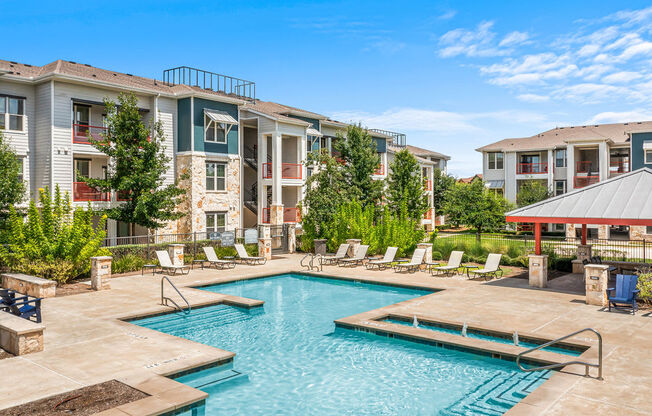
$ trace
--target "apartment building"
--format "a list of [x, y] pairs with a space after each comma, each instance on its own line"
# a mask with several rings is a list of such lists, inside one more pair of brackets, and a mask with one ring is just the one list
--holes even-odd
[[[585, 187], [644, 166], [652, 166], [652, 122], [623, 123], [562, 127], [555, 128], [530, 137], [506, 139], [475, 149], [483, 155], [483, 178], [487, 187], [503, 195], [511, 202], [515, 202], [520, 188], [526, 181], [539, 181], [550, 189], [555, 196], [577, 189]], [[589, 234], [596, 238], [652, 238], [652, 231], [643, 227], [611, 227], [604, 225], [598, 226], [589, 226]], [[549, 224], [548, 228], [552, 230], [565, 231], [568, 237], [575, 237], [580, 229], [573, 225]], [[647, 159], [646, 149], [651, 149]]]
[[[97, 210], [123, 203], [119, 195], [99, 192], [78, 180], [78, 176], [102, 177], [109, 166], [109, 158], [90, 145], [90, 137], [98, 138], [105, 129], [104, 98], [115, 100], [120, 92], [134, 92], [144, 122], [160, 122], [163, 126], [165, 151], [172, 161], [165, 175], [165, 184], [184, 174], [188, 177], [179, 183], [186, 191], [186, 197], [179, 209], [188, 215], [167, 225], [160, 233], [216, 232], [264, 224], [301, 223], [301, 214], [297, 207], [303, 197], [305, 182], [309, 174], [304, 164], [308, 152], [326, 149], [336, 156], [333, 142], [346, 133], [347, 124], [332, 120], [323, 115], [274, 102], [257, 100], [255, 82], [187, 67], [174, 68], [163, 71], [163, 81], [98, 68], [85, 64], [60, 60], [41, 67], [0, 60], [0, 126], [21, 159], [30, 196], [36, 198], [39, 188], [58, 186], [70, 194], [74, 205], [90, 205]], [[370, 130], [382, 162], [374, 177], [378, 179], [386, 178], [392, 153], [405, 145], [405, 135], [377, 130]], [[431, 185], [433, 168], [446, 169], [447, 155], [407, 146], [417, 156]], [[130, 236], [130, 225], [108, 220], [107, 231], [110, 238]], [[424, 225], [433, 224], [434, 212], [424, 217]], [[148, 230], [136, 228], [136, 235], [144, 235]]]

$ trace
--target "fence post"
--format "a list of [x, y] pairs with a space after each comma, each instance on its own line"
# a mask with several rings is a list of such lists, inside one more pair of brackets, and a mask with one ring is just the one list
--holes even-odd
[[642, 240], [643, 244], [643, 263], [646, 263], [646, 240], [644, 239]]
[[196, 258], [196, 232], [193, 232], [193, 258]]
[[150, 231], [151, 230], [147, 229], [147, 233], [146, 242], [147, 240], [146, 247], [146, 258], [149, 263], [150, 255]]

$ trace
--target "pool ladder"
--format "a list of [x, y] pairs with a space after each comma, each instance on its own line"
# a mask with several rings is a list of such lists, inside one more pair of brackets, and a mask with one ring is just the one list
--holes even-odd
[[[598, 368], [598, 380], [602, 380], [603, 357], [602, 340], [602, 336], [597, 330], [590, 328], [585, 328], [543, 344], [525, 351], [518, 354], [516, 358], [516, 364], [522, 371], [529, 372], [558, 368], [575, 364], [585, 366], [585, 376], [589, 377], [589, 367]], [[526, 368], [521, 365], [520, 360], [525, 355], [535, 351], [552, 345], [577, 335], [584, 332], [593, 332], [598, 338], [598, 364], [575, 360], [566, 362], [530, 368]]]
[[[181, 293], [171, 280], [167, 276], [163, 276], [161, 280], [161, 305], [168, 306], [168, 302], [172, 303], [176, 309], [185, 314], [189, 314], [191, 311], [191, 307], [188, 301]], [[183, 300], [187, 306], [186, 308], [182, 308], [172, 299], [164, 295], [164, 284], [166, 280], [170, 285]]]
[[[322, 254], [316, 254], [308, 253], [302, 258], [300, 263], [302, 267], [306, 267], [308, 271], [316, 270], [317, 271], [323, 271], [322, 260]], [[317, 264], [314, 262], [317, 261]]]

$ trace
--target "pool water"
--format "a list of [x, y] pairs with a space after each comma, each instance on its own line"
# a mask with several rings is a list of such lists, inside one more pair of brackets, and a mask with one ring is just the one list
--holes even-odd
[[290, 274], [212, 286], [203, 289], [216, 292], [264, 300], [264, 307], [249, 310], [223, 305], [218, 305], [195, 309], [188, 315], [177, 313], [141, 319], [132, 323], [237, 353], [232, 366], [217, 367], [181, 376], [177, 380], [210, 393], [205, 405], [193, 411], [192, 415], [395, 415], [501, 415], [548, 378], [549, 372], [526, 373], [519, 371], [514, 363], [471, 353], [394, 339], [361, 332], [335, 328], [333, 320], [425, 295], [430, 292]]

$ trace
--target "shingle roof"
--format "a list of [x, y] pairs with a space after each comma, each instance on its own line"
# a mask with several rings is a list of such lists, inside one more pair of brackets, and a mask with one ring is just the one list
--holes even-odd
[[652, 170], [643, 168], [607, 180], [602, 182], [545, 200], [507, 213], [508, 221], [516, 221], [518, 217], [527, 218], [563, 218], [603, 220], [611, 219], [620, 220], [649, 220], [652, 226]]
[[441, 153], [426, 149], [410, 145], [406, 145], [406, 146], [410, 152], [416, 155], [420, 156], [431, 157], [435, 157], [441, 159], [450, 160], [450, 156]]
[[492, 151], [516, 151], [546, 149], [558, 147], [565, 147], [567, 142], [577, 140], [591, 140], [589, 139], [602, 140], [607, 139], [617, 143], [626, 143], [628, 139], [628, 132], [636, 130], [648, 130], [652, 131], [652, 121], [620, 123], [580, 126], [562, 127], [558, 127], [530, 137], [505, 139], [476, 149], [481, 152]]

